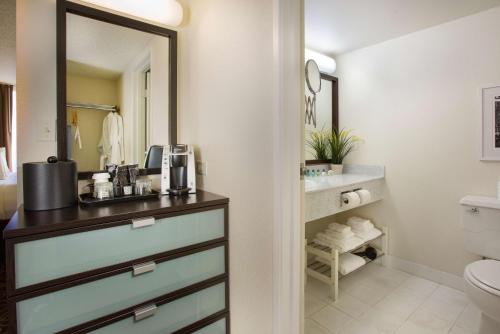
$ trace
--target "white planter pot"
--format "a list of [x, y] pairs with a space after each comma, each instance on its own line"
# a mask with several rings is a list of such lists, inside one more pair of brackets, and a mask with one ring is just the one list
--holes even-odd
[[343, 165], [341, 164], [330, 164], [330, 168], [333, 172], [334, 175], [341, 175], [343, 172]]

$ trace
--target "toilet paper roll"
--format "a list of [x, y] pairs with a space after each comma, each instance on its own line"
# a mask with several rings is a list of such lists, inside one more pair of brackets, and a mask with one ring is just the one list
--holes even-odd
[[360, 190], [355, 191], [358, 196], [360, 197], [361, 203], [362, 204], [363, 204], [367, 203], [371, 201], [371, 194], [369, 190], [364, 189], [360, 189]]
[[341, 198], [342, 202], [342, 207], [345, 208], [352, 208], [360, 205], [361, 204], [361, 200], [359, 195], [355, 192], [350, 192], [342, 194]]

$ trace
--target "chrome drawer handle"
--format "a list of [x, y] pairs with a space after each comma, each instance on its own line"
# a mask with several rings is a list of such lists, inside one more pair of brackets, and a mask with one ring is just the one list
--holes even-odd
[[132, 221], [132, 225], [133, 229], [141, 228], [154, 225], [155, 223], [155, 218], [153, 217], [148, 217], [150, 218], [138, 219], [133, 219]]
[[133, 265], [133, 276], [137, 276], [142, 274], [154, 271], [156, 267], [156, 263], [154, 261], [150, 261], [150, 262], [143, 263], [135, 265]]
[[136, 322], [152, 316], [155, 315], [157, 308], [158, 307], [154, 304], [150, 304], [136, 309], [134, 311], [134, 319]]

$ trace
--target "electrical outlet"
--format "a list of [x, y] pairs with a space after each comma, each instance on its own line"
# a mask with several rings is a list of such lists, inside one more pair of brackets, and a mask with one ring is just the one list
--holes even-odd
[[199, 175], [207, 176], [207, 163], [204, 161], [196, 161], [196, 174]]
[[38, 141], [48, 142], [49, 141], [55, 141], [55, 132], [56, 134], [55, 127], [56, 123], [50, 120], [44, 119], [45, 120], [41, 120], [38, 126]]

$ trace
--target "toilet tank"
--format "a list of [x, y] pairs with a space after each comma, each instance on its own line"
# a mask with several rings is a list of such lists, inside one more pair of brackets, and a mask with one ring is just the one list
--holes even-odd
[[488, 258], [500, 260], [500, 200], [492, 197], [472, 196], [466, 196], [460, 200], [461, 208], [461, 221], [464, 229], [465, 241], [465, 245], [467, 250], [475, 254]]

